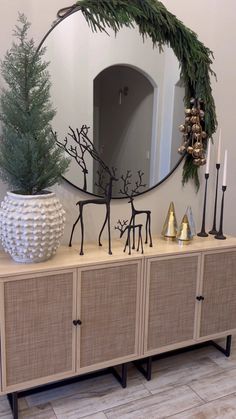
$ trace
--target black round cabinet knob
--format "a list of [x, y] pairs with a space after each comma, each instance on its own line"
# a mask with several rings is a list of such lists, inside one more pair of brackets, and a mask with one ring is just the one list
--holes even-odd
[[82, 321], [78, 319], [79, 320], [73, 320], [73, 325], [75, 326], [83, 324], [82, 323]]

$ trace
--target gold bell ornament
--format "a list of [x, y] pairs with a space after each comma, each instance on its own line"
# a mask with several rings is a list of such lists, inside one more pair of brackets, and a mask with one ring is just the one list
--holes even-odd
[[185, 122], [179, 126], [179, 129], [182, 134], [183, 142], [178, 149], [178, 152], [183, 155], [187, 153], [192, 157], [192, 161], [195, 166], [201, 166], [206, 163], [205, 154], [207, 134], [204, 130], [204, 119], [205, 113], [203, 109], [203, 101], [200, 99], [190, 98], [190, 108], [185, 109]]

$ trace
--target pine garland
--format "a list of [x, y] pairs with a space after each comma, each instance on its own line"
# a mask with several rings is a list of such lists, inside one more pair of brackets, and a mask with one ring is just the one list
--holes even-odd
[[[211, 50], [205, 47], [203, 43], [199, 41], [196, 34], [188, 28], [170, 12], [165, 7], [160, 1], [156, 0], [79, 0], [70, 8], [65, 8], [68, 14], [73, 13], [77, 10], [81, 10], [87, 22], [93, 31], [102, 31], [106, 32], [106, 27], [113, 29], [117, 33], [123, 26], [132, 27], [136, 24], [142, 37], [150, 37], [154, 46], [159, 47], [161, 51], [164, 45], [170, 46], [173, 50], [180, 64], [180, 75], [185, 87], [185, 104], [188, 108], [191, 97], [203, 99], [205, 106], [205, 130], [209, 139], [216, 130], [217, 123], [214, 99], [213, 100], [210, 78], [216, 75], [211, 68], [214, 56]], [[193, 164], [193, 160], [191, 156], [186, 156], [183, 172], [182, 180], [184, 185], [191, 177], [195, 182], [197, 188], [199, 186], [198, 169]]]

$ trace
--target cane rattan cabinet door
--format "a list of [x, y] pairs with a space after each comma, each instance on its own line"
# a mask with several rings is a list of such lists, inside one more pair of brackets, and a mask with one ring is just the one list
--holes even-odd
[[113, 365], [121, 360], [130, 359], [136, 356], [138, 352], [138, 344], [140, 305], [140, 261], [121, 264], [109, 265], [103, 265], [103, 267], [91, 268], [80, 272], [80, 287], [78, 301], [80, 300], [79, 308], [80, 318], [82, 323], [79, 329], [80, 356], [78, 356], [78, 368], [82, 369], [85, 368], [92, 370], [92, 366], [106, 366]]
[[5, 326], [3, 347], [5, 358], [5, 387], [20, 386], [19, 383], [43, 383], [45, 378], [45, 382], [50, 381], [50, 377], [58, 378], [71, 375], [75, 370], [75, 329], [72, 322], [75, 315], [76, 280], [74, 271], [69, 271], [62, 273], [45, 274], [37, 276], [21, 278], [4, 283], [4, 322]]
[[194, 255], [173, 257], [160, 259], [150, 259], [147, 263], [147, 282], [145, 328], [145, 353], [154, 353], [158, 349], [166, 346], [188, 341], [194, 339], [195, 310], [196, 302], [196, 291], [200, 265], [199, 254]]
[[236, 250], [229, 250], [215, 253], [209, 253], [204, 255], [203, 270], [203, 278], [202, 295], [204, 299], [201, 303], [201, 312], [200, 337], [207, 336], [231, 330], [236, 328]]

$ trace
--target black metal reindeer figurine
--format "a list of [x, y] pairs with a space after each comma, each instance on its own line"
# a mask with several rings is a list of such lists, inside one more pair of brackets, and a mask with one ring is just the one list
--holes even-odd
[[[88, 171], [86, 161], [86, 154], [91, 148], [91, 143], [87, 136], [89, 128], [85, 125], [83, 125], [80, 130], [77, 127], [76, 130], [69, 126], [68, 136], [65, 137], [64, 142], [60, 141], [56, 132], [53, 132], [54, 138], [58, 147], [66, 151], [76, 162], [82, 171], [83, 175], [83, 190], [87, 192], [87, 179]], [[74, 146], [68, 142], [68, 137], [70, 141], [73, 140], [75, 144]]]
[[[134, 196], [141, 192], [140, 191], [139, 188], [147, 186], [144, 184], [142, 184], [142, 178], [144, 173], [139, 170], [138, 173], [138, 179], [135, 183], [135, 189], [134, 187], [129, 194], [129, 185], [131, 185], [131, 181], [132, 175], [129, 169], [124, 177], [124, 175], [120, 176], [123, 182], [123, 189], [120, 189], [120, 193], [124, 195], [130, 200], [127, 202], [131, 204], [131, 211], [132, 211], [130, 220], [129, 225], [135, 226], [135, 220], [136, 216], [142, 214], [146, 215], [145, 232], [145, 244], [147, 244], [149, 238], [149, 246], [152, 247], [151, 223], [151, 210], [137, 210], [134, 206]], [[135, 228], [133, 228], [133, 240], [132, 249], [135, 249]]]
[[[72, 246], [72, 241], [75, 228], [78, 222], [80, 221], [81, 231], [81, 242], [80, 255], [83, 255], [84, 233], [83, 210], [85, 206], [90, 204], [101, 205], [106, 205], [106, 214], [104, 222], [100, 231], [98, 241], [100, 246], [102, 246], [101, 239], [102, 234], [104, 229], [107, 223], [108, 229], [109, 254], [112, 254], [111, 247], [110, 215], [110, 203], [112, 196], [112, 188], [113, 182], [118, 180], [116, 177], [115, 170], [114, 168], [110, 169], [103, 161], [100, 157], [94, 145], [88, 137], [87, 135], [89, 127], [83, 125], [80, 131], [81, 135], [83, 141], [80, 141], [81, 150], [85, 149], [90, 154], [92, 158], [98, 162], [102, 169], [102, 171], [98, 171], [99, 179], [99, 184], [97, 184], [104, 193], [104, 197], [84, 200], [76, 203], [79, 207], [79, 213], [78, 217], [72, 227], [71, 235], [70, 237], [69, 246]], [[109, 180], [107, 184], [102, 183], [102, 172], [106, 173]], [[65, 148], [66, 152], [68, 150]]]
[[134, 224], [128, 224], [128, 220], [122, 220], [124, 221], [118, 220], [117, 224], [114, 228], [120, 231], [120, 238], [123, 236], [126, 231], [127, 231], [127, 238], [125, 243], [124, 252], [125, 252], [128, 245], [129, 249], [129, 256], [131, 253], [131, 242], [130, 233], [136, 229], [138, 230], [138, 242], [137, 251], [139, 251], [140, 245], [141, 243], [141, 251], [142, 255], [144, 253], [143, 249], [142, 232], [142, 224], [132, 225]]

